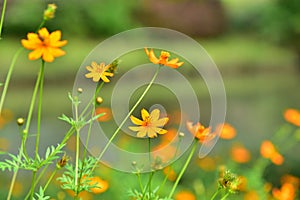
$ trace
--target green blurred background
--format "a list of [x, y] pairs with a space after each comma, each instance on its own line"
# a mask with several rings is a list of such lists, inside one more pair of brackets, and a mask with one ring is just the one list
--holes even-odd
[[[255, 154], [259, 153], [259, 146], [262, 140], [270, 137], [284, 121], [281, 112], [290, 107], [300, 109], [300, 95], [299, 91], [300, 75], [300, 1], [296, 0], [164, 0], [127, 1], [123, 0], [85, 0], [51, 1], [31, 0], [23, 1], [13, 0], [8, 2], [2, 38], [0, 42], [0, 82], [4, 82], [9, 65], [15, 52], [20, 46], [20, 40], [26, 37], [27, 32], [33, 32], [41, 21], [44, 8], [50, 3], [56, 3], [58, 7], [55, 18], [46, 23], [49, 30], [53, 31], [58, 29], [62, 30], [63, 38], [68, 40], [68, 44], [63, 49], [68, 53], [46, 67], [46, 77], [43, 114], [46, 133], [59, 135], [53, 139], [53, 144], [59, 141], [61, 133], [66, 129], [65, 124], [56, 118], [63, 113], [71, 116], [71, 106], [66, 94], [72, 90], [73, 82], [77, 71], [86, 55], [99, 43], [110, 36], [132, 28], [150, 26], [158, 26], [174, 29], [191, 36], [203, 46], [219, 68], [224, 81], [227, 97], [227, 115], [226, 120], [234, 126], [238, 132], [237, 140], [241, 142]], [[39, 61], [27, 61], [27, 53], [23, 53], [18, 59], [9, 89], [5, 108], [12, 111], [14, 119], [21, 116], [26, 116], [35, 79], [38, 69]], [[1, 137], [10, 139], [9, 145], [4, 150], [12, 152], [17, 151], [18, 143], [17, 127], [13, 122], [1, 129]], [[291, 161], [283, 167], [286, 172], [291, 171], [300, 174], [296, 169], [300, 162], [296, 155], [292, 153], [293, 149], [288, 155], [287, 160]], [[204, 90], [201, 97], [204, 115], [203, 122], [209, 123], [209, 94]], [[135, 63], [135, 59], [127, 60], [125, 67]], [[46, 129], [50, 124], [51, 130]]]

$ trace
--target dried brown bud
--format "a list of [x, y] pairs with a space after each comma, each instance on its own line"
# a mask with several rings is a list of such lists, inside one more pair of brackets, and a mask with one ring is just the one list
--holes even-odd
[[57, 162], [57, 165], [56, 165], [58, 169], [63, 168], [67, 163], [69, 159], [68, 155], [67, 157], [66, 154], [64, 154], [61, 159]]

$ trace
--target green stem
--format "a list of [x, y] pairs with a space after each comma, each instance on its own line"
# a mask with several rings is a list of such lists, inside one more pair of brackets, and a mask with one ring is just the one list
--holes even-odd
[[139, 186], [141, 191], [143, 191], [143, 186], [141, 180], [140, 173], [139, 172], [137, 173], [136, 174], [138, 178], [138, 180]]
[[227, 193], [223, 196], [221, 200], [225, 200], [230, 194], [229, 192]]
[[[113, 134], [112, 136], [102, 151], [98, 158], [98, 160], [100, 160], [113, 140], [116, 136], [119, 131], [120, 131], [122, 127], [135, 109], [137, 107], [144, 97], [149, 90], [157, 76], [161, 66], [159, 66], [156, 71], [153, 77], [145, 90], [135, 104], [126, 116], [119, 126]], [[95, 167], [96, 169], [97, 164], [95, 164], [92, 169], [91, 171], [94, 171]]]
[[42, 103], [43, 93], [44, 77], [44, 69], [45, 63], [42, 59], [41, 74], [41, 78], [39, 86], [39, 98], [38, 109], [37, 124], [37, 128], [36, 145], [35, 151], [36, 155], [36, 159], [38, 156], [39, 149], [39, 145], [41, 130], [41, 117]]
[[[148, 138], [148, 150], [149, 160], [150, 170], [151, 168], [151, 138]], [[148, 193], [149, 191], [149, 199], [151, 199], [151, 189], [152, 175], [153, 177], [152, 172], [153, 174], [152, 170], [151, 173], [149, 175], [149, 184], [148, 182], [149, 187], [148, 187], [149, 189]]]
[[4, 0], [3, 2], [3, 6], [2, 11], [0, 25], [0, 41], [2, 38], [1, 37], [2, 33], [2, 29], [4, 21], [6, 8], [7, 0]]
[[218, 189], [211, 198], [211, 200], [214, 200], [217, 196], [219, 194], [220, 190]]
[[47, 188], [54, 177], [58, 170], [57, 167], [52, 173], [50, 177], [44, 187], [43, 189], [45, 192]]
[[[154, 176], [155, 171], [151, 171], [153, 172], [149, 173], [149, 179], [147, 184], [143, 191], [142, 198], [142, 200], [144, 200], [144, 199], [146, 195], [145, 194], [148, 188], [150, 188], [150, 183], [151, 185], [153, 174]], [[149, 192], [149, 199], [152, 199], [150, 198], [151, 194]]]
[[192, 158], [197, 146], [198, 142], [199, 141], [195, 139], [193, 143], [193, 146], [191, 151], [185, 163], [176, 180], [168, 197], [170, 199], [173, 195], [178, 184], [180, 180], [187, 168], [189, 163], [190, 163], [191, 159]]
[[12, 61], [9, 68], [8, 74], [7, 74], [3, 89], [2, 96], [1, 94], [0, 107], [0, 114], [1, 116], [3, 106], [4, 104], [5, 98], [7, 93], [8, 87], [11, 77], [14, 67], [18, 57], [22, 51], [23, 49], [22, 47], [19, 49], [18, 50], [13, 57]]
[[30, 199], [31, 200], [32, 200], [34, 195], [34, 190], [35, 186], [34, 188], [36, 176], [37, 172], [35, 171], [33, 171], [33, 173], [31, 187], [30, 192], [31, 190]]
[[[77, 188], [79, 187], [78, 184], [78, 175], [79, 159], [80, 137], [80, 128], [77, 127], [76, 130], [76, 152], [75, 169], [75, 189], [76, 187], [75, 193], [75, 197], [77, 197], [79, 193], [78, 192]], [[77, 123], [78, 121], [78, 105], [79, 104], [75, 105], [75, 119]]]

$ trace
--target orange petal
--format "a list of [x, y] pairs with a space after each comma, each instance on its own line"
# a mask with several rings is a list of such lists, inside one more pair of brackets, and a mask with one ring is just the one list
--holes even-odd
[[65, 51], [62, 50], [58, 48], [48, 48], [48, 49], [50, 53], [51, 54], [55, 57], [59, 57], [65, 55]]
[[43, 53], [43, 48], [38, 48], [36, 49], [30, 53], [28, 55], [29, 60], [35, 60], [41, 57]]
[[40, 36], [45, 39], [49, 37], [49, 33], [47, 29], [45, 28], [43, 28], [38, 31], [39, 36]]
[[42, 58], [45, 62], [53, 62], [54, 61], [54, 57], [49, 50], [49, 48], [45, 48], [43, 53]]

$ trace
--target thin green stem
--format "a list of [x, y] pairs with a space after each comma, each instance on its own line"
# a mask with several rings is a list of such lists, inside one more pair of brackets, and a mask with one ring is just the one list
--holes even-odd
[[137, 173], [136, 173], [138, 180], [139, 186], [141, 191], [143, 191], [143, 187], [140, 174], [139, 172]]
[[174, 184], [170, 193], [169, 194], [168, 198], [171, 198], [172, 197], [179, 182], [181, 178], [186, 170], [197, 147], [198, 141], [195, 139], [193, 143], [192, 149], [185, 163], [176, 180]]
[[229, 192], [227, 193], [223, 196], [221, 200], [225, 200], [230, 194]]
[[9, 70], [7, 74], [3, 89], [2, 96], [1, 94], [0, 107], [0, 115], [1, 115], [3, 107], [7, 92], [9, 83], [10, 82], [12, 73], [16, 62], [18, 57], [22, 51], [24, 49], [22, 48], [18, 49], [18, 50], [13, 57], [12, 61], [10, 65]]
[[[149, 177], [148, 182], [143, 191], [142, 198], [142, 200], [144, 200], [144, 199], [146, 195], [145, 194], [148, 188], [149, 188], [152, 181], [152, 178], [155, 172], [156, 171], [151, 171], [153, 172], [149, 173]], [[149, 199], [152, 199], [150, 198], [151, 194], [149, 192]]]
[[[156, 71], [153, 77], [145, 90], [135, 104], [129, 112], [124, 119], [120, 124], [116, 130], [112, 135], [108, 142], [102, 151], [98, 158], [98, 160], [100, 160], [106, 151], [113, 140], [121, 129], [123, 125], [124, 125], [126, 121], [130, 116], [132, 113], [136, 108], [145, 96], [153, 84], [157, 76], [161, 66], [159, 66]], [[97, 164], [95, 164], [92, 169], [93, 172], [97, 165]]]
[[44, 77], [44, 69], [45, 63], [42, 59], [41, 73], [41, 77], [39, 87], [39, 97], [38, 108], [37, 125], [37, 132], [36, 141], [36, 145], [35, 149], [36, 157], [37, 159], [39, 152], [39, 145], [41, 130], [41, 119], [42, 103], [43, 93]]
[[[149, 160], [150, 170], [151, 168], [151, 138], [148, 138], [148, 150]], [[148, 182], [149, 188], [148, 186], [149, 190], [149, 199], [151, 199], [151, 189], [152, 175], [152, 170], [151, 173], [149, 175], [149, 184]]]
[[32, 200], [34, 195], [34, 191], [35, 187], [34, 188], [36, 176], [37, 172], [35, 171], [33, 171], [33, 173], [31, 187], [30, 192], [31, 190], [30, 199], [31, 200]]
[[[79, 162], [80, 140], [80, 128], [77, 127], [76, 130], [76, 152], [75, 169], [75, 188], [79, 187], [78, 186], [78, 172]], [[75, 107], [75, 119], [77, 123], [78, 121], [78, 104], [76, 104]], [[75, 197], [79, 196], [77, 195], [79, 194], [77, 188], [75, 191]]]
[[218, 189], [211, 198], [210, 200], [214, 200], [216, 198], [220, 191], [220, 189]]
[[58, 170], [57, 167], [52, 173], [44, 187], [43, 189], [45, 192], [47, 188], [54, 177]]
[[7, 2], [7, 0], [4, 0], [3, 2], [3, 6], [2, 11], [0, 25], [0, 40], [3, 39], [1, 38], [3, 25], [4, 21], [6, 8]]

